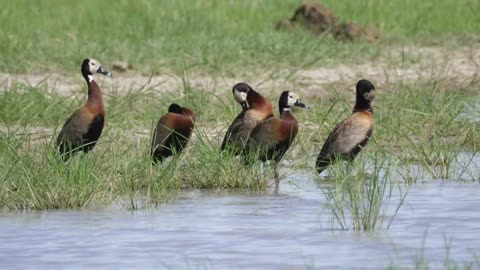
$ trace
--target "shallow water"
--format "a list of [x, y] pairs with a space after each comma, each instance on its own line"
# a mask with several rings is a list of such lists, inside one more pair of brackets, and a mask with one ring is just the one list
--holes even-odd
[[[409, 190], [405, 203], [389, 229], [372, 232], [341, 231], [337, 225], [332, 227], [330, 213], [323, 207], [325, 200], [320, 188], [304, 174], [297, 173], [282, 182], [278, 191], [270, 190], [263, 193], [243, 192], [186, 191], [178, 200], [155, 209], [132, 211], [101, 209], [32, 212], [28, 213], [4, 213], [0, 215], [0, 269], [166, 269], [304, 269], [310, 267], [321, 269], [342, 268], [353, 269], [384, 268], [392, 264], [404, 266], [414, 264], [423, 252], [425, 260], [440, 266], [450, 245], [450, 258], [458, 262], [471, 262], [474, 255], [480, 256], [480, 184], [448, 181], [439, 181], [411, 186], [403, 186], [403, 191]], [[397, 201], [400, 195], [396, 193], [391, 200]]]

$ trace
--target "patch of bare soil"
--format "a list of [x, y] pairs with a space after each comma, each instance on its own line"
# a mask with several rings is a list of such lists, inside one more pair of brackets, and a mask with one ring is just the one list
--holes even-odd
[[348, 21], [339, 22], [340, 21], [334, 12], [317, 2], [310, 2], [300, 5], [294, 12], [294, 13], [290, 19], [283, 19], [276, 23], [274, 27], [277, 30], [293, 30], [299, 27], [306, 29], [316, 35], [322, 35], [326, 33], [331, 33], [336, 39], [346, 41], [364, 40], [372, 42], [378, 38], [380, 33], [379, 30], [372, 27], [364, 27]]
[[[447, 48], [439, 47], [416, 47], [384, 49], [383, 55], [374, 61], [367, 62], [360, 64], [341, 64], [333, 66], [308, 69], [286, 68], [279, 70], [267, 70], [263, 72], [248, 73], [238, 77], [227, 77], [220, 74], [214, 74], [208, 77], [191, 74], [186, 78], [176, 74], [164, 74], [157, 76], [147, 76], [131, 73], [114, 73], [112, 78], [106, 78], [97, 74], [97, 80], [105, 94], [118, 95], [146, 91], [156, 94], [171, 93], [180, 98], [185, 93], [184, 88], [186, 84], [196, 90], [202, 90], [215, 93], [221, 98], [227, 100], [231, 97], [231, 87], [236, 83], [242, 81], [247, 82], [262, 93], [274, 100], [280, 92], [287, 89], [295, 91], [306, 97], [320, 97], [328, 95], [330, 87], [336, 84], [353, 86], [358, 79], [365, 78], [374, 82], [376, 87], [397, 82], [412, 83], [416, 81], [448, 81], [459, 87], [466, 86], [478, 81], [480, 58], [480, 44], [473, 47], [458, 48], [453, 51]], [[51, 91], [64, 96], [86, 92], [85, 82], [81, 76], [69, 77], [53, 74], [40, 75], [10, 74], [0, 74], [0, 89], [6, 90], [16, 83], [28, 84], [34, 87], [42, 85]]]
[[414, 47], [391, 50], [387, 52], [377, 61], [354, 65], [346, 65], [342, 64], [334, 67], [325, 67], [299, 71], [296, 75], [303, 78], [303, 83], [318, 93], [317, 97], [324, 95], [326, 91], [325, 86], [329, 87], [333, 84], [340, 83], [347, 83], [353, 87], [355, 83], [358, 79], [365, 78], [371, 80], [377, 86], [383, 86], [395, 83], [402, 82], [406, 84], [411, 84], [417, 82], [427, 82], [432, 81], [439, 82], [443, 82], [456, 87], [467, 87], [479, 82], [480, 62], [480, 49], [478, 45], [475, 47], [461, 48], [451, 51], [445, 48], [422, 48]]

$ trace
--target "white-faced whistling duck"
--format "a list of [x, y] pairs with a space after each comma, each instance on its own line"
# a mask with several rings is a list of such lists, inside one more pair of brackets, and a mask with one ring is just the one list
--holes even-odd
[[[295, 138], [298, 132], [298, 122], [289, 109], [293, 106], [304, 108], [308, 108], [308, 106], [299, 101], [298, 95], [293, 92], [285, 91], [281, 94], [279, 101], [280, 118], [273, 117], [262, 122], [253, 129], [248, 140], [245, 150], [252, 151], [255, 149], [259, 151], [259, 157], [262, 162], [269, 160], [273, 160], [275, 163], [275, 178], [278, 183], [278, 178], [277, 165]], [[244, 155], [248, 155], [248, 151], [244, 151]]]
[[168, 113], [164, 114], [159, 120], [153, 134], [151, 149], [151, 155], [154, 164], [162, 161], [173, 154], [181, 152], [188, 142], [188, 141], [191, 136], [194, 125], [195, 115], [189, 108], [182, 107], [174, 103], [168, 107]]
[[375, 87], [370, 81], [363, 79], [356, 84], [356, 101], [352, 115], [335, 126], [329, 135], [319, 154], [316, 163], [317, 172], [320, 173], [336, 160], [341, 159], [349, 161], [353, 161], [357, 155], [367, 143], [372, 134], [374, 126], [371, 103], [375, 96]]
[[220, 149], [223, 150], [228, 149], [236, 155], [240, 155], [250, 134], [254, 127], [264, 120], [273, 117], [273, 109], [271, 103], [264, 98], [264, 97], [254, 90], [246, 83], [237, 83], [232, 90], [236, 101], [242, 105], [242, 111], [234, 120], [227, 131]]
[[81, 108], [77, 110], [67, 119], [58, 136], [56, 143], [61, 156], [65, 162], [70, 156], [79, 151], [83, 151], [86, 153], [92, 149], [98, 141], [103, 129], [105, 121], [105, 110], [102, 95], [100, 88], [94, 79], [93, 74], [98, 73], [111, 77], [111, 73], [104, 69], [97, 60], [87, 58], [83, 60], [81, 68], [82, 74], [86, 81], [88, 88], [88, 98], [86, 104]]

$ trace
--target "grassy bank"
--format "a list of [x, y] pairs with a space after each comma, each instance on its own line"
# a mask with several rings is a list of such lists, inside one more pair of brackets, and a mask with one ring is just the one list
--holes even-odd
[[[154, 0], [109, 2], [15, 1], [0, 0], [2, 8], [0, 12], [0, 72], [36, 74], [74, 74], [78, 78], [79, 63], [86, 56], [97, 57], [107, 68], [116, 60], [128, 61], [135, 69], [129, 75], [169, 73], [179, 85], [136, 86], [110, 86], [104, 89], [108, 123], [95, 151], [85, 156], [79, 155], [65, 166], [58, 158], [54, 148], [55, 137], [68, 115], [85, 102], [85, 90], [82, 84], [77, 91], [63, 91], [45, 83], [28, 85], [21, 81], [0, 81], [0, 161], [4, 166], [0, 167], [0, 209], [39, 209], [85, 207], [98, 200], [108, 204], [120, 201], [127, 209], [164, 203], [183, 188], [235, 188], [264, 189], [273, 179], [269, 167], [262, 173], [260, 166], [246, 167], [238, 160], [219, 153], [218, 148], [226, 129], [240, 109], [230, 96], [230, 87], [202, 87], [191, 81], [213, 78], [225, 82], [233, 78], [250, 78], [258, 73], [267, 74], [265, 79], [254, 77], [256, 85], [276, 105], [281, 88], [291, 86], [312, 109], [294, 112], [300, 123], [300, 131], [295, 144], [284, 158], [294, 161], [294, 169], [313, 170], [313, 158], [336, 123], [350, 114], [354, 96], [350, 86], [369, 65], [382, 65], [372, 79], [379, 89], [377, 98], [373, 103], [376, 125], [373, 138], [354, 169], [362, 173], [351, 176], [357, 180], [373, 166], [373, 172], [390, 171], [387, 182], [381, 174], [374, 174], [372, 186], [342, 184], [348, 176], [338, 164], [336, 187], [330, 198], [333, 211], [358, 211], [353, 226], [345, 218], [338, 220], [345, 227], [373, 229], [383, 226], [380, 215], [363, 215], [374, 207], [379, 214], [389, 193], [387, 183], [412, 183], [429, 179], [458, 179], [480, 181], [480, 172], [469, 165], [480, 150], [480, 128], [478, 123], [463, 117], [469, 106], [478, 102], [478, 78], [469, 78], [478, 72], [477, 51], [480, 2], [464, 0], [421, 1], [409, 0], [321, 1], [341, 19], [364, 25], [375, 25], [383, 34], [375, 43], [335, 41], [331, 36], [315, 37], [304, 31], [274, 31], [273, 26], [278, 20], [290, 17], [300, 1], [190, 1]], [[195, 134], [185, 154], [161, 166], [152, 167], [148, 158], [151, 129], [172, 101], [190, 108], [198, 114]], [[340, 64], [361, 63], [338, 77], [335, 71], [328, 75], [308, 73], [296, 76], [307, 68]], [[332, 83], [322, 85], [328, 93], [323, 95], [306, 82], [311, 77]], [[431, 70], [432, 76], [428, 77], [425, 58], [443, 58], [432, 62], [443, 67]], [[415, 50], [419, 47], [433, 45], [442, 48], [437, 51]], [[357, 203], [365, 196], [372, 196], [364, 210]], [[418, 72], [414, 80], [394, 73]], [[459, 62], [456, 46], [466, 47]], [[448, 70], [457, 68], [466, 71], [450, 74]], [[408, 47], [402, 51], [391, 48]], [[376, 63], [367, 60], [381, 58]]]
[[80, 2], [46, 1], [14, 1], [2, 0], [0, 18], [2, 33], [0, 37], [0, 72], [23, 72], [36, 73], [77, 71], [79, 62], [86, 56], [99, 57], [105, 65], [117, 60], [124, 60], [133, 64], [137, 71], [149, 74], [169, 70], [180, 70], [183, 65], [197, 65], [199, 70], [205, 73], [217, 72], [238, 74], [257, 67], [284, 66], [315, 66], [341, 62], [356, 62], [378, 56], [384, 45], [413, 44], [438, 44], [444, 41], [474, 42], [478, 35], [480, 5], [478, 1], [464, 0], [460, 1], [448, 0], [437, 1], [395, 0], [340, 1], [326, 0], [320, 1], [336, 13], [341, 20], [353, 21], [362, 25], [376, 25], [383, 34], [380, 42], [374, 44], [337, 42], [330, 37], [314, 38], [307, 32], [283, 32], [273, 31], [273, 25], [280, 19], [290, 17], [301, 1], [292, 0], [264, 1], [249, 0], [245, 1], [175, 1], [169, 0], [155, 1], [151, 0], [139, 1], [102, 2], [89, 0]]
[[262, 172], [259, 166], [244, 167], [240, 160], [219, 152], [218, 148], [202, 138], [202, 134], [197, 134], [197, 141], [184, 156], [169, 160], [158, 166], [152, 166], [148, 154], [147, 138], [142, 139], [139, 145], [134, 140], [119, 133], [106, 135], [95, 153], [86, 155], [81, 154], [64, 164], [53, 147], [53, 136], [35, 142], [27, 135], [12, 132], [2, 132], [0, 143], [0, 160], [3, 165], [0, 174], [0, 210], [78, 208], [88, 207], [91, 203], [101, 202], [107, 205], [114, 203], [129, 209], [156, 206], [173, 198], [178, 190], [185, 188], [247, 188], [253, 190], [263, 190], [273, 175], [269, 170]]
[[[262, 173], [259, 164], [245, 168], [241, 161], [218, 151], [224, 132], [239, 110], [239, 106], [205, 90], [196, 89], [186, 83], [175, 92], [188, 93], [179, 97], [161, 97], [147, 90], [105, 96], [108, 115], [106, 128], [96, 149], [87, 155], [79, 155], [64, 165], [57, 156], [53, 143], [64, 120], [73, 109], [84, 104], [85, 94], [67, 98], [48, 91], [42, 86], [34, 87], [17, 83], [0, 94], [0, 112], [2, 122], [0, 162], [4, 165], [0, 169], [0, 209], [32, 209], [85, 207], [98, 200], [108, 204], [119, 201], [129, 209], [160, 204], [171, 198], [181, 188], [247, 188], [260, 191], [271, 183], [273, 175], [269, 168]], [[370, 205], [359, 205], [349, 200], [350, 207], [368, 207], [364, 209], [357, 208], [359, 220], [367, 210], [377, 209], [380, 215], [392, 186], [434, 178], [480, 180], [478, 172], [467, 170], [470, 164], [457, 158], [462, 153], [467, 153], [472, 159], [479, 152], [480, 130], [478, 124], [461, 117], [465, 107], [478, 97], [475, 85], [461, 89], [445, 83], [416, 82], [412, 84], [400, 83], [389, 85], [378, 92], [378, 97], [373, 103], [376, 125], [373, 138], [356, 163], [353, 170], [360, 170], [360, 174], [332, 173], [338, 184], [336, 190], [350, 192], [361, 201], [365, 191], [372, 200]], [[339, 89], [326, 98], [308, 100], [311, 110], [293, 111], [300, 124], [300, 131], [296, 142], [284, 159], [295, 161], [294, 169], [313, 170], [314, 158], [334, 124], [350, 114], [353, 101], [351, 90]], [[185, 154], [160, 166], [152, 167], [148, 158], [151, 131], [154, 124], [172, 100], [197, 111], [196, 132]], [[373, 229], [383, 222], [375, 215], [354, 226]], [[362, 170], [372, 174], [377, 184], [365, 190], [358, 178], [364, 179]], [[332, 194], [332, 207], [344, 207], [334, 202], [344, 204], [345, 193]], [[356, 178], [357, 184], [345, 186], [345, 179]], [[412, 172], [411, 166], [421, 166], [423, 174]], [[387, 180], [379, 171], [390, 171]], [[278, 97], [268, 96], [274, 102]], [[341, 164], [331, 170], [341, 169]]]

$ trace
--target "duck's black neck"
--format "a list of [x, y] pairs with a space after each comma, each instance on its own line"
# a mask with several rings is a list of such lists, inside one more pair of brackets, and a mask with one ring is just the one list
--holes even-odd
[[242, 110], [243, 111], [244, 111], [248, 110], [248, 106], [247, 102], [243, 102], [242, 104], [241, 102]]
[[370, 101], [366, 100], [362, 95], [357, 95], [356, 100], [356, 102], [353, 111], [354, 112], [364, 111], [373, 112], [372, 108], [370, 104]]
[[[92, 75], [87, 71], [86, 72], [83, 68], [81, 71], [82, 72], [82, 76], [83, 76], [87, 83], [88, 84], [90, 83], [91, 79], [90, 79], [91, 77], [93, 79]], [[89, 74], [90, 76], [90, 78], [89, 78]]]
[[289, 114], [290, 112], [290, 107], [288, 106], [280, 105], [279, 108], [279, 115], [282, 116], [283, 114], [288, 112]]

